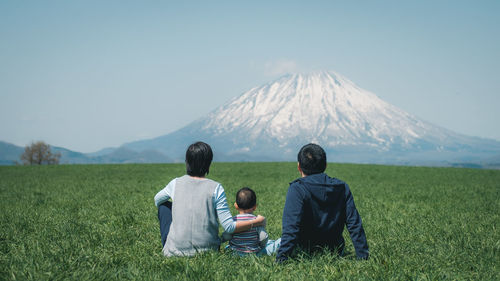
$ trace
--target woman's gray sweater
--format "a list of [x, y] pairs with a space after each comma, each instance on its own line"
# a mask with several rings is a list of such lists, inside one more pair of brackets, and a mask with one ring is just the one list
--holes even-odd
[[215, 188], [220, 184], [207, 178], [199, 179], [186, 175], [177, 179], [175, 191], [173, 198], [175, 198], [172, 204], [172, 223], [170, 229], [163, 251], [164, 256], [191, 256], [199, 252], [210, 250], [218, 250], [220, 245], [220, 240], [218, 236], [219, 225], [217, 219], [217, 213], [214, 207], [213, 196]]

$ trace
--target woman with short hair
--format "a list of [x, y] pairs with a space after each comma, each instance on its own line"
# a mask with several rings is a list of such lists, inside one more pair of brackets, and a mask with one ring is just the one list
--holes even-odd
[[218, 250], [221, 242], [218, 235], [219, 221], [225, 232], [232, 233], [246, 231], [255, 226], [265, 225], [265, 218], [259, 215], [255, 220], [234, 222], [228, 206], [224, 189], [220, 183], [207, 178], [213, 157], [212, 148], [204, 142], [195, 142], [188, 147], [185, 160], [187, 175], [173, 179], [167, 186], [157, 193], [154, 199], [158, 210], [158, 216], [160, 223], [160, 230], [163, 247], [163, 255], [168, 256], [191, 256], [199, 252], [210, 250]]

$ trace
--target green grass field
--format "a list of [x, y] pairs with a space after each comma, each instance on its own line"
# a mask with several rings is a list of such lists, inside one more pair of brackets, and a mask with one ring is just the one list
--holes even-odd
[[[448, 168], [407, 167], [343, 164], [330, 164], [326, 173], [346, 181], [351, 187], [358, 210], [362, 217], [371, 253], [371, 259], [367, 261], [356, 261], [353, 247], [345, 231], [348, 255], [342, 258], [326, 253], [314, 256], [301, 256], [283, 265], [274, 264], [274, 257], [235, 257], [227, 253], [209, 252], [190, 258], [164, 258], [161, 253], [160, 237], [153, 196], [173, 178], [184, 174], [184, 166], [176, 164], [154, 165], [72, 165], [50, 166], [0, 166], [0, 280], [131, 280], [221, 280], [225, 279], [244, 280], [373, 280], [500, 280], [500, 171]], [[281, 236], [281, 219], [288, 183], [298, 176], [295, 163], [214, 163], [209, 177], [222, 183], [225, 188], [230, 206], [234, 201], [234, 194], [241, 186], [250, 186], [257, 192], [259, 206], [256, 212], [267, 217], [267, 230], [272, 240]]]

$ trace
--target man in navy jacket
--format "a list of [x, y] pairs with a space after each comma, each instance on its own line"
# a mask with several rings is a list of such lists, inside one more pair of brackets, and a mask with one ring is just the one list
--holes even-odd
[[339, 179], [329, 177], [324, 172], [326, 168], [326, 152], [317, 144], [307, 144], [301, 148], [298, 154], [298, 169], [302, 177], [290, 183], [283, 212], [281, 245], [278, 250], [276, 260], [280, 262], [287, 260], [298, 246], [303, 250], [311, 252], [328, 248], [342, 255], [344, 248], [344, 240], [342, 234], [345, 224], [349, 232], [358, 258], [367, 259], [369, 255], [367, 242], [360, 216], [355, 206], [353, 197], [347, 184]]

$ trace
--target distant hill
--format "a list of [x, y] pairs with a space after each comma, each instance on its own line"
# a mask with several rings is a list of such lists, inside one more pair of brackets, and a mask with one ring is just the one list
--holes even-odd
[[165, 163], [172, 162], [172, 160], [166, 156], [164, 154], [153, 149], [145, 150], [139, 152], [128, 149], [124, 147], [119, 148], [115, 149], [106, 154], [90, 158], [96, 163]]
[[[167, 163], [173, 161], [160, 152], [153, 150], [146, 150], [139, 152], [122, 147], [123, 148], [110, 148], [97, 153], [90, 153], [88, 154], [72, 151], [65, 148], [51, 146], [52, 151], [56, 153], [61, 153], [60, 164], [95, 164], [118, 163]], [[0, 165], [12, 165], [16, 163], [20, 163], [20, 155], [24, 152], [24, 148], [6, 142], [0, 141]]]
[[16, 162], [20, 162], [20, 157], [23, 152], [24, 152], [24, 148], [2, 141], [0, 141], [0, 165], [12, 165], [16, 163]]
[[[189, 144], [199, 140], [209, 143], [214, 148], [214, 161], [296, 161], [296, 155], [301, 146], [310, 142], [318, 143], [326, 150], [329, 162], [375, 163], [384, 164], [500, 168], [500, 141], [462, 135], [422, 120], [384, 101], [372, 93], [359, 87], [342, 75], [332, 72], [321, 71], [304, 74], [290, 74], [261, 86], [255, 87], [217, 108], [207, 115], [172, 133], [150, 139], [127, 143], [118, 148], [107, 148], [94, 153], [85, 154], [54, 146], [54, 151], [62, 153], [61, 163], [150, 163], [183, 162], [186, 149]], [[1, 141], [0, 150], [0, 164], [9, 165], [18, 159], [24, 149]]]

